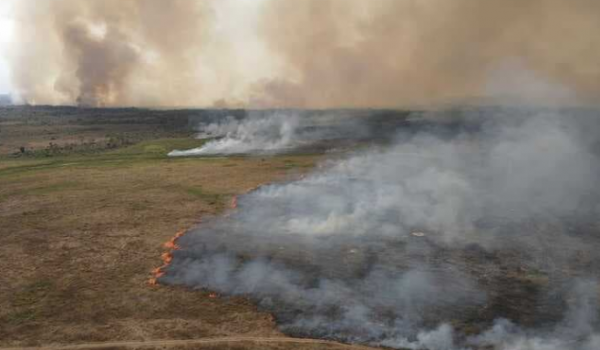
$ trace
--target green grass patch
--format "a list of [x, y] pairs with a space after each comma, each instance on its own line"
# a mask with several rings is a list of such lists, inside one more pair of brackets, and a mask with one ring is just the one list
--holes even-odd
[[16, 307], [29, 307], [34, 306], [43, 301], [53, 286], [52, 282], [45, 280], [41, 280], [25, 286], [15, 293], [14, 294], [11, 301], [11, 304]]
[[283, 170], [287, 170], [297, 168], [309, 168], [313, 166], [309, 164], [303, 164], [299, 163], [295, 160], [290, 159], [286, 159], [284, 160], [283, 161], [283, 165], [282, 165], [277, 169]]
[[29, 189], [25, 191], [27, 195], [42, 195], [49, 194], [75, 188], [78, 186], [78, 183], [71, 181], [66, 182], [62, 182], [50, 185], [37, 187], [35, 188]]
[[[30, 158], [17, 159], [11, 158], [0, 158], [0, 162], [5, 161], [7, 165], [0, 168], [0, 178], [16, 174], [20, 175], [25, 172], [52, 169], [69, 166], [86, 167], [125, 167], [130, 166], [135, 163], [162, 160], [176, 161], [185, 159], [172, 159], [167, 156], [170, 151], [177, 149], [188, 149], [200, 147], [207, 141], [190, 138], [174, 138], [172, 139], [159, 139], [141, 142], [135, 145], [120, 149], [84, 155], [78, 155], [74, 154], [49, 158], [45, 158], [34, 161]], [[197, 160], [201, 158], [191, 158], [193, 160]], [[190, 158], [185, 158], [188, 162]]]
[[49, 296], [55, 286], [50, 280], [40, 280], [24, 286], [17, 291], [11, 296], [10, 302], [14, 311], [5, 316], [8, 323], [14, 325], [18, 325], [33, 321], [40, 316], [47, 305]]
[[168, 153], [174, 150], [186, 150], [200, 147], [205, 144], [207, 140], [199, 140], [191, 138], [177, 138], [175, 139], [160, 139], [141, 142], [133, 146], [132, 146], [112, 152], [113, 155], [129, 155], [157, 157], [166, 157]]
[[7, 318], [7, 323], [13, 325], [20, 325], [36, 319], [38, 315], [38, 312], [34, 309], [28, 309], [20, 311], [14, 312], [13, 312], [7, 315], [6, 320]]
[[208, 203], [208, 204], [215, 205], [223, 203], [224, 199], [226, 198], [226, 194], [217, 193], [213, 193], [206, 191], [200, 187], [186, 187], [185, 190], [188, 194], [192, 196], [200, 199]]
[[[38, 196], [51, 194], [75, 188], [80, 184], [72, 181], [67, 182], [62, 182], [49, 185], [38, 186], [23, 188], [15, 190], [10, 191], [0, 194], [0, 202], [12, 197], [17, 196]], [[26, 179], [19, 179], [19, 183], [26, 183], [31, 182]]]

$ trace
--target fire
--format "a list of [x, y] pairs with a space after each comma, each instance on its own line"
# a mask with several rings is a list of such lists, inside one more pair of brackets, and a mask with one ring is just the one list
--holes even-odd
[[158, 284], [158, 279], [165, 274], [164, 270], [169, 266], [173, 259], [173, 251], [181, 249], [176, 243], [177, 240], [185, 234], [185, 230], [181, 230], [176, 233], [170, 240], [163, 244], [163, 247], [170, 250], [161, 254], [161, 258], [163, 262], [161, 266], [152, 270], [152, 275], [153, 277], [149, 280], [149, 284], [153, 286]]
[[[230, 205], [232, 209], [237, 209], [238, 207], [238, 195], [234, 195], [231, 201], [231, 205]], [[256, 190], [261, 187], [260, 184], [259, 186], [255, 186], [247, 189], [244, 191], [244, 194], [247, 194], [252, 192]]]
[[168, 249], [175, 249], [177, 247], [173, 242], [169, 241], [164, 244], [164, 247]]
[[165, 264], [170, 264], [172, 260], [172, 254], [170, 253], [163, 253], [161, 256], [162, 259]]
[[[160, 267], [156, 268], [151, 272], [152, 276], [148, 282], [149, 284], [153, 286], [157, 285], [160, 278], [165, 275], [165, 269], [169, 266], [173, 259], [173, 252], [182, 248], [177, 244], [178, 239], [182, 237], [186, 232], [185, 230], [181, 230], [176, 233], [171, 239], [163, 244], [163, 247], [168, 250], [160, 255], [163, 263]], [[232, 198], [231, 203], [231, 209], [237, 209], [238, 205], [238, 197], [237, 195]], [[249, 193], [259, 188], [261, 186], [258, 186], [247, 189], [244, 193]], [[220, 296], [215, 293], [210, 293], [208, 298], [217, 298]]]
[[168, 249], [174, 250], [178, 250], [180, 248], [176, 245], [176, 241], [185, 234], [185, 231], [183, 230], [179, 231], [178, 231], [173, 238], [164, 244], [164, 247]]

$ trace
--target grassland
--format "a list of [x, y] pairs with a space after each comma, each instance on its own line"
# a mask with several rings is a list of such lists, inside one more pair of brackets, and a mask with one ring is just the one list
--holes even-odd
[[[166, 153], [172, 149], [196, 147], [202, 142], [189, 137], [162, 138], [160, 132], [133, 145], [90, 153], [75, 152], [50, 156], [0, 156], [0, 258], [2, 269], [0, 276], [0, 346], [27, 346], [57, 343], [78, 343], [126, 340], [187, 339], [221, 336], [280, 336], [270, 315], [258, 311], [252, 303], [242, 298], [209, 298], [207, 291], [148, 285], [150, 271], [161, 263], [162, 244], [176, 232], [197, 225], [199, 220], [227, 211], [232, 196], [255, 186], [296, 176], [310, 169], [320, 157], [316, 155], [297, 155], [268, 157], [204, 158], [167, 158]], [[34, 134], [28, 142], [42, 142]]]

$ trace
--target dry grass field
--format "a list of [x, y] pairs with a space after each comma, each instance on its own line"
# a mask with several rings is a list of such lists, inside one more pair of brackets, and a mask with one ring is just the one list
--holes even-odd
[[[150, 139], [127, 147], [90, 154], [74, 154], [49, 157], [9, 157], [5, 154], [0, 160], [0, 258], [2, 269], [0, 276], [0, 346], [7, 347], [81, 343], [124, 340], [129, 341], [175, 339], [191, 339], [228, 336], [281, 337], [271, 316], [258, 310], [250, 301], [240, 298], [210, 298], [207, 291], [149, 285], [150, 271], [161, 264], [162, 244], [176, 232], [197, 225], [199, 220], [227, 211], [232, 197], [258, 185], [290, 178], [309, 170], [320, 157], [316, 155], [260, 157], [170, 159], [165, 154], [172, 149], [198, 146], [202, 142], [191, 138]], [[327, 345], [304, 345], [296, 348], [331, 348]], [[44, 135], [32, 138], [27, 142], [43, 142]], [[251, 344], [219, 348], [253, 348]], [[275, 344], [267, 348], [280, 349]]]

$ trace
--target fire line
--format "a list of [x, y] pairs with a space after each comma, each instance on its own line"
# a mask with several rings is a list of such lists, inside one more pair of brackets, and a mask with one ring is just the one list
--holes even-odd
[[[180, 249], [180, 246], [176, 244], [180, 237], [185, 236], [186, 230], [179, 230], [170, 240], [163, 244], [163, 247], [168, 250], [160, 255], [163, 263], [161, 266], [156, 268], [152, 270], [152, 276], [148, 282], [152, 287], [158, 285], [160, 278], [165, 275], [165, 269], [169, 266], [173, 259], [173, 252]], [[231, 201], [230, 206], [234, 210], [238, 208], [238, 195], [234, 195]], [[249, 189], [244, 192], [246, 194], [254, 191], [261, 186], [257, 186]], [[210, 297], [215, 299], [218, 295], [215, 293], [211, 293]]]

